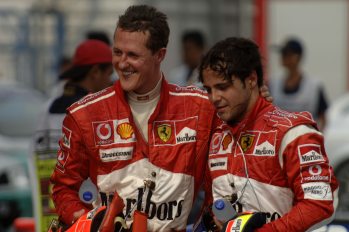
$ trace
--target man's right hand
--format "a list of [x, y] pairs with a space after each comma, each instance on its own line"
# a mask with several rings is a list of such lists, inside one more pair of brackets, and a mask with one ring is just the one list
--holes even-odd
[[73, 220], [72, 224], [85, 213], [85, 209], [82, 209], [73, 213], [74, 221]]

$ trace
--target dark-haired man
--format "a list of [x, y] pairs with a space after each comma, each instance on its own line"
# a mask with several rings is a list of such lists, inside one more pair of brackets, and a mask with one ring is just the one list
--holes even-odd
[[330, 222], [333, 218], [337, 202], [338, 185], [332, 169], [329, 164], [325, 149], [323, 136], [318, 130], [316, 124], [308, 112], [300, 112], [290, 113], [279, 108], [259, 96], [259, 88], [263, 82], [263, 72], [260, 53], [257, 45], [248, 39], [240, 38], [228, 38], [215, 44], [204, 58], [200, 67], [200, 78], [211, 102], [217, 111], [218, 115], [224, 122], [213, 131], [209, 153], [208, 163], [212, 189], [213, 201], [223, 198], [229, 199], [239, 214], [245, 211], [264, 212], [268, 223], [253, 231], [264, 232], [308, 231], [319, 227]]

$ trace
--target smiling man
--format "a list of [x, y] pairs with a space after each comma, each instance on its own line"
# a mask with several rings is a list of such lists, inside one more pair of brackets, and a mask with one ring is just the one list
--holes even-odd
[[63, 123], [63, 137], [60, 142], [60, 156], [65, 158], [58, 161], [51, 179], [53, 186], [53, 198], [61, 221], [69, 226], [85, 212], [89, 211], [92, 207], [81, 202], [77, 193], [83, 181], [89, 177], [96, 185], [103, 199], [117, 192], [123, 199], [125, 204], [124, 213], [128, 227], [132, 224], [135, 209], [148, 214], [148, 231], [184, 231], [193, 202], [203, 179], [206, 162], [211, 129], [215, 119], [214, 109], [210, 104], [204, 91], [193, 87], [182, 87], [168, 84], [160, 70], [160, 66], [165, 57], [169, 34], [169, 29], [166, 16], [152, 7], [143, 5], [129, 7], [124, 14], [120, 16], [114, 35], [113, 53], [112, 60], [114, 68], [120, 79], [111, 87], [84, 98], [69, 108]]
[[[208, 94], [209, 99], [216, 109], [219, 117], [225, 122], [214, 130], [209, 151], [209, 174], [211, 181], [213, 201], [223, 198], [228, 199], [239, 213], [247, 211], [254, 212], [262, 212], [267, 222], [260, 228], [253, 231], [268, 232], [274, 231], [283, 232], [312, 230], [330, 222], [333, 218], [337, 202], [338, 185], [332, 169], [329, 164], [324, 145], [323, 135], [317, 130], [317, 126], [308, 112], [289, 113], [260, 98], [258, 88], [263, 84], [263, 72], [260, 53], [256, 44], [249, 40], [241, 38], [228, 38], [217, 43], [207, 54], [204, 58], [200, 68], [200, 78]], [[220, 222], [216, 220], [218, 226], [222, 226]]]

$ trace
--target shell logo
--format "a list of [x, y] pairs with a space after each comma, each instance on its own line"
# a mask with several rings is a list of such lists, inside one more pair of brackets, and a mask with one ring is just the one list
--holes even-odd
[[116, 130], [118, 135], [123, 139], [128, 139], [132, 137], [133, 133], [134, 133], [133, 128], [130, 123], [122, 123], [118, 125]]
[[232, 142], [232, 136], [228, 133], [223, 139], [222, 143], [223, 147], [223, 150], [226, 150], [231, 142]]

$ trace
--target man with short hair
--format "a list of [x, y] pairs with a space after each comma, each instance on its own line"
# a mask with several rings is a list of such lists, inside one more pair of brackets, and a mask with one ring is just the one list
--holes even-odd
[[259, 88], [263, 82], [263, 69], [258, 46], [248, 39], [240, 38], [228, 38], [215, 44], [204, 58], [200, 67], [200, 78], [211, 102], [214, 106], [218, 115], [224, 122], [213, 131], [209, 153], [208, 168], [212, 189], [212, 195], [213, 201], [223, 198], [229, 199], [239, 214], [246, 211], [255, 212], [263, 212], [268, 223], [253, 231], [263, 232], [307, 231], [314, 229], [328, 223], [333, 219], [337, 201], [338, 185], [325, 151], [323, 135], [318, 130], [316, 124], [308, 112], [300, 112], [290, 113], [279, 108], [259, 96]]

